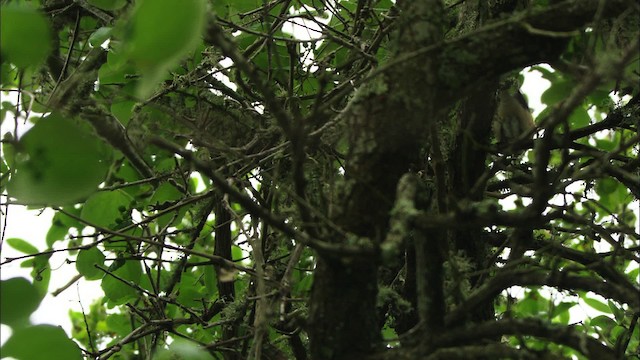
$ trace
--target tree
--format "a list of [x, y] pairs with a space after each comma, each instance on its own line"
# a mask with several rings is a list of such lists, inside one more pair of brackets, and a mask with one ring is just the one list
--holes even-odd
[[[33, 281], [18, 278], [2, 281], [2, 321], [15, 331], [3, 348], [3, 355], [33, 359], [65, 350], [58, 358], [133, 359], [302, 359], [631, 358], [639, 354], [638, 232], [631, 202], [640, 196], [638, 129], [640, 123], [638, 3], [629, 0], [351, 1], [210, 1], [41, 0], [2, 3], [2, 89], [19, 93], [19, 103], [2, 102], [2, 113], [16, 122], [26, 119], [35, 124], [24, 136], [4, 135], [1, 184], [6, 203], [56, 210], [43, 252], [20, 238], [6, 241], [26, 256], [2, 260], [3, 264], [20, 259], [33, 270]], [[28, 317], [48, 290], [49, 255], [62, 250], [74, 258], [79, 277], [100, 282], [106, 296], [83, 313], [72, 313], [74, 342], [52, 327], [29, 324]], [[541, 99], [547, 107], [536, 120], [536, 129], [497, 143], [491, 132], [500, 91], [518, 88], [520, 72], [531, 65], [552, 83]], [[580, 302], [603, 314], [571, 324], [569, 311]], [[511, 209], [498, 200], [516, 199]], [[512, 297], [514, 286], [524, 290]]]

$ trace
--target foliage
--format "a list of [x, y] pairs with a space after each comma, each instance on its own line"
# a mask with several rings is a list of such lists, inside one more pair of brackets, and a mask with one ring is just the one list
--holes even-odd
[[[502, 1], [333, 1], [24, 0], [2, 2], [1, 88], [18, 95], [18, 103], [0, 103], [1, 120], [33, 125], [19, 138], [16, 129], [4, 135], [0, 163], [3, 206], [19, 204], [56, 210], [44, 251], [17, 237], [3, 242], [26, 255], [1, 260], [32, 268], [32, 279], [15, 278], [2, 281], [1, 321], [14, 331], [1, 353], [20, 359], [56, 358], [73, 359], [249, 359], [578, 358], [619, 359], [640, 356], [637, 215], [631, 210], [640, 195], [639, 130], [640, 118], [639, 5], [630, 0]], [[73, 341], [58, 327], [31, 324], [29, 318], [47, 293], [51, 270], [48, 259], [54, 251], [66, 251], [82, 279], [100, 282], [104, 296], [82, 313], [71, 312]], [[517, 88], [522, 71], [539, 72], [551, 85], [540, 98], [545, 108], [536, 119], [536, 130], [505, 143], [493, 141], [490, 131], [500, 89]], [[595, 315], [575, 321], [575, 310], [588, 306]]]

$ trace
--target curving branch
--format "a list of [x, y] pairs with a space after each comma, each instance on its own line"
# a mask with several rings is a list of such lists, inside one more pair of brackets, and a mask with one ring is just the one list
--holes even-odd
[[502, 291], [512, 286], [545, 286], [555, 287], [561, 290], [575, 290], [590, 291], [610, 299], [627, 304], [636, 311], [640, 311], [640, 289], [630, 290], [623, 286], [595, 278], [571, 275], [567, 271], [559, 270], [550, 272], [541, 270], [505, 268], [497, 274], [471, 295], [451, 313], [447, 315], [445, 319], [447, 324], [457, 323], [467, 318], [474, 308], [483, 302], [496, 296]]
[[449, 331], [436, 338], [435, 343], [442, 347], [448, 347], [460, 344], [477, 342], [482, 339], [489, 339], [496, 336], [509, 335], [528, 335], [550, 340], [556, 343], [568, 346], [578, 351], [590, 359], [611, 360], [616, 359], [615, 352], [599, 341], [580, 332], [571, 327], [556, 325], [534, 318], [526, 318], [522, 319], [505, 319], [467, 326]]

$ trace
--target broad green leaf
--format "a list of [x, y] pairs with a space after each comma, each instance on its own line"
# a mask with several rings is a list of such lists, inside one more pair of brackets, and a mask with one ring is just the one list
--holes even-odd
[[212, 360], [214, 359], [210, 353], [205, 349], [192, 342], [179, 338], [172, 342], [168, 349], [163, 349], [157, 353], [153, 360]]
[[100, 46], [110, 37], [112, 32], [112, 28], [110, 27], [100, 27], [100, 28], [93, 32], [91, 36], [89, 38], [89, 42], [91, 46], [96, 47]]
[[[79, 28], [83, 31], [87, 32], [87, 33], [92, 31], [96, 29], [98, 27], [99, 23], [101, 24], [103, 23], [98, 21], [97, 17], [89, 16], [81, 16], [80, 21]], [[65, 29], [65, 31], [72, 31], [71, 27], [70, 29]], [[69, 33], [70, 36], [73, 33]]]
[[136, 284], [140, 281], [141, 273], [142, 275], [140, 264], [138, 261], [132, 260], [124, 262], [124, 265], [111, 272], [120, 279], [118, 279], [109, 274], [105, 274], [102, 280], [101, 286], [106, 296], [112, 304], [120, 305], [137, 295], [137, 290], [128, 284], [121, 281], [121, 279]]
[[638, 348], [636, 347], [640, 346], [640, 327], [636, 326], [635, 326], [633, 330], [633, 332], [630, 337], [631, 339], [630, 343], [628, 348], [633, 349]]
[[[0, 84], [7, 88], [11, 88], [16, 86], [17, 84], [18, 73], [18, 69], [14, 66], [8, 63], [3, 62], [0, 65]], [[5, 119], [4, 118], [0, 118], [0, 122]]]
[[140, 2], [130, 21], [131, 27], [131, 36], [129, 40], [130, 57], [139, 67], [143, 73], [143, 77], [139, 90], [141, 96], [145, 96], [152, 90], [155, 83], [161, 79], [166, 71], [173, 67], [188, 53], [193, 50], [200, 41], [201, 35], [204, 29], [206, 14], [206, 2], [202, 0], [146, 0]]
[[617, 187], [619, 186], [619, 182], [611, 178], [602, 178], [604, 179], [599, 179], [596, 184], [595, 189], [599, 196], [603, 197], [611, 194], [616, 191]]
[[632, 269], [627, 273], [627, 277], [633, 281], [640, 281], [640, 267], [635, 267], [637, 268]]
[[0, 158], [0, 174], [4, 174], [1, 176], [6, 176], [6, 178], [1, 181], [0, 182], [0, 193], [4, 192], [6, 186], [5, 185], [6, 181], [3, 180], [8, 179], [6, 180], [10, 179], [9, 174], [10, 169], [4, 160], [4, 158]]
[[116, 45], [112, 50], [107, 53], [107, 62], [101, 66], [98, 72], [98, 79], [101, 84], [111, 84], [113, 83], [124, 84], [128, 83], [133, 80], [129, 78], [131, 74], [136, 74], [136, 70], [132, 65], [128, 63], [122, 47]]
[[149, 66], [154, 67], [160, 66], [177, 60], [195, 46], [204, 26], [205, 2], [200, 0], [170, 0], [164, 1], [144, 0], [136, 10], [131, 20], [133, 24], [131, 43], [131, 58], [143, 67]]
[[582, 106], [578, 106], [572, 113], [569, 118], [569, 121], [572, 129], [588, 126], [591, 120], [591, 119], [586, 109]]
[[26, 254], [34, 254], [39, 253], [39, 250], [34, 246], [30, 243], [22, 239], [18, 238], [8, 238], [10, 239], [6, 239], [7, 244], [9, 245], [16, 250]]
[[28, 327], [15, 331], [2, 348], [2, 357], [8, 356], [23, 360], [50, 360], [54, 359], [75, 360], [83, 360], [80, 348], [69, 338], [61, 327], [49, 325], [37, 325]]
[[570, 315], [569, 310], [578, 303], [572, 302], [563, 302], [554, 306], [551, 316], [554, 319], [558, 319], [561, 323], [566, 324], [570, 321]]
[[620, 206], [630, 201], [629, 193], [627, 188], [615, 179], [606, 177], [597, 180], [595, 188], [596, 192], [600, 197], [600, 200], [603, 205], [611, 211], [617, 212]]
[[125, 216], [130, 208], [130, 204], [133, 199], [125, 192], [121, 190], [115, 190], [113, 191], [104, 191], [98, 192], [90, 196], [84, 205], [81, 214], [81, 218], [91, 224], [106, 228], [112, 229], [114, 225]]
[[619, 322], [622, 322], [624, 318], [625, 314], [624, 315], [624, 310], [620, 308], [617, 304], [610, 300], [607, 300], [607, 302], [611, 311], [614, 315], [615, 319]]
[[[15, 110], [15, 105], [10, 102], [6, 101], [1, 101], [0, 104], [0, 124], [2, 124], [5, 118], [8, 114], [12, 114]], [[3, 140], [8, 140], [12, 138], [13, 136], [10, 132], [6, 132], [8, 133], [3, 134]], [[4, 158], [4, 153], [3, 156]]]
[[107, 269], [109, 272], [113, 273], [117, 270], [124, 266], [126, 264], [126, 260], [122, 257], [119, 256], [113, 261]]
[[[14, 144], [12, 143], [14, 140], [14, 135], [10, 132], [6, 132], [8, 133], [3, 134], [2, 140], [4, 140], [0, 147], [3, 160], [6, 162], [7, 166], [12, 168], [15, 167], [16, 152]], [[3, 180], [3, 185], [5, 182]]]
[[36, 288], [26, 279], [21, 277], [0, 281], [0, 322], [12, 326], [22, 323], [28, 323], [28, 318], [38, 307], [41, 299]]
[[588, 305], [594, 309], [605, 313], [612, 313], [612, 312], [608, 305], [596, 299], [587, 297], [585, 297], [587, 296], [583, 297], [583, 301]]
[[551, 86], [541, 95], [541, 99], [542, 103], [550, 106], [555, 104], [565, 99], [575, 86], [574, 82], [564, 80], [560, 80], [552, 82]]
[[177, 300], [182, 304], [189, 307], [196, 307], [203, 303], [201, 301], [204, 296], [204, 287], [200, 283], [196, 277], [191, 273], [184, 273], [180, 282], [178, 285], [178, 293]]
[[258, 53], [253, 59], [253, 61], [258, 68], [262, 69], [265, 73], [270, 72], [273, 80], [279, 81], [285, 83], [289, 76], [289, 54], [286, 46], [282, 45], [276, 43], [272, 48], [273, 49], [269, 53], [263, 52]]
[[601, 109], [606, 111], [610, 110], [613, 104], [613, 101], [609, 95], [611, 89], [607, 86], [608, 87], [602, 87], [593, 91], [593, 92], [588, 95], [586, 100], [591, 104], [595, 105], [597, 109]]
[[7, 186], [8, 194], [23, 203], [30, 204], [64, 205], [79, 201], [96, 190], [97, 186], [104, 178], [108, 166], [106, 161], [107, 153], [101, 142], [93, 135], [74, 124], [71, 120], [53, 114], [45, 118], [39, 119], [34, 127], [25, 134], [20, 141], [20, 147], [22, 151], [16, 164], [16, 172]]
[[618, 212], [622, 207], [627, 207], [624, 205], [630, 203], [633, 199], [628, 188], [620, 183], [618, 182], [616, 189], [611, 195], [605, 198], [601, 199], [606, 206], [614, 212]]
[[117, 118], [119, 122], [126, 126], [128, 123], [132, 115], [132, 111], [135, 104], [136, 103], [132, 101], [127, 100], [119, 102], [113, 103], [111, 106], [111, 111], [113, 115]]
[[54, 222], [49, 229], [46, 235], [46, 243], [50, 248], [56, 241], [63, 240], [68, 232], [69, 228]]
[[617, 145], [617, 143], [611, 140], [604, 138], [602, 139], [596, 139], [596, 144], [598, 148], [603, 150], [606, 151], [610, 151], [614, 149]]
[[[149, 201], [155, 208], [161, 211], [175, 203], [184, 195], [171, 184], [166, 182], [161, 185], [158, 188], [154, 193]], [[178, 210], [178, 215], [176, 216], [176, 212], [172, 211], [159, 217], [158, 222], [159, 227], [163, 227], [171, 221], [175, 217], [174, 223], [179, 222], [186, 212], [186, 208], [183, 207]]]
[[391, 8], [394, 4], [396, 2], [394, 2], [390, 0], [379, 0], [375, 5], [375, 9], [378, 10], [387, 10]]
[[217, 277], [213, 266], [205, 266], [203, 270], [203, 282], [204, 280], [206, 295], [213, 296], [217, 291], [216, 282], [217, 284]]
[[80, 274], [84, 276], [88, 280], [97, 280], [102, 278], [104, 274], [101, 270], [95, 267], [96, 264], [104, 267], [105, 256], [97, 247], [93, 247], [85, 250], [81, 250], [78, 254], [76, 261], [76, 268]]
[[51, 268], [49, 263], [49, 259], [52, 255], [50, 254], [33, 257], [33, 261], [31, 275], [33, 279], [33, 284], [40, 296], [40, 299], [42, 299], [46, 296], [51, 276]]
[[395, 330], [392, 328], [388, 326], [384, 326], [383, 330], [382, 328], [382, 333], [383, 339], [388, 340], [397, 340], [398, 336]]
[[534, 293], [531, 293], [525, 298], [517, 303], [514, 309], [518, 315], [529, 316], [535, 316], [541, 313], [544, 309], [546, 305], [546, 301], [538, 295]]
[[242, 259], [245, 255], [243, 252], [242, 248], [238, 247], [240, 246], [233, 245], [232, 248], [232, 260], [238, 259]]
[[119, 336], [125, 336], [129, 334], [131, 330], [131, 320], [127, 315], [123, 314], [115, 313], [117, 314], [111, 314], [107, 316], [106, 321], [108, 327], [110, 331], [116, 332]]
[[1, 50], [3, 57], [3, 61], [8, 61], [22, 68], [32, 66], [39, 65], [47, 56], [51, 50], [51, 32], [49, 24], [46, 18], [30, 4], [26, 3], [13, 3], [7, 5], [3, 5], [0, 10], [0, 22]]
[[295, 293], [298, 294], [306, 295], [311, 289], [313, 280], [313, 276], [309, 275], [302, 271], [299, 271], [301, 279], [298, 281], [294, 287]]
[[599, 315], [589, 321], [589, 325], [592, 326], [596, 326], [602, 329], [607, 330], [611, 330], [615, 325], [616, 327], [616, 322], [612, 319], [609, 317], [605, 315]]
[[[51, 248], [56, 241], [63, 240], [69, 231], [70, 228], [78, 228], [80, 231], [84, 226], [79, 221], [73, 218], [62, 212], [56, 212], [52, 220], [52, 224], [47, 233], [46, 238], [47, 247]], [[80, 209], [71, 206], [63, 208], [66, 212], [79, 217], [80, 213]]]

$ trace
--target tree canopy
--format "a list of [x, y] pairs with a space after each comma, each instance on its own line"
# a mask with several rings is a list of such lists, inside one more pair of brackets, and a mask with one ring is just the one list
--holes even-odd
[[[24, 121], [34, 125], [21, 137], [14, 131], [3, 134], [0, 167], [3, 210], [15, 204], [56, 210], [43, 250], [18, 237], [4, 241], [25, 256], [2, 259], [2, 264], [18, 261], [32, 270], [32, 279], [14, 278], [1, 281], [1, 323], [11, 326], [13, 333], [1, 349], [2, 355], [22, 359], [570, 359], [632, 359], [640, 355], [639, 229], [633, 209], [640, 194], [639, 128], [640, 124], [640, 4], [630, 0], [334, 0], [44, 0], [1, 2], [1, 91], [17, 94], [17, 100], [0, 103], [0, 118], [16, 127]], [[81, 312], [70, 312], [73, 327], [71, 339], [59, 327], [32, 324], [28, 319], [49, 290], [51, 254], [64, 251], [82, 279], [100, 282], [104, 296]], [[506, 139], [493, 135], [501, 93], [517, 91], [524, 71], [538, 71], [551, 85], [542, 95], [543, 110], [533, 128]], [[594, 313], [577, 321], [569, 314], [584, 305]]]

